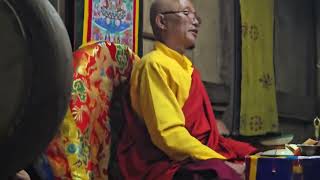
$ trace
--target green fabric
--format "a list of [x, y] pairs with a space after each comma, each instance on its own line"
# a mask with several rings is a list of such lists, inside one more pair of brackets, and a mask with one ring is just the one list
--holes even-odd
[[274, 132], [278, 131], [278, 115], [276, 103], [275, 82], [274, 74], [273, 53], [273, 0], [240, 0], [242, 28], [242, 72], [241, 95], [240, 129], [240, 134], [248, 136], [265, 134], [269, 132]]

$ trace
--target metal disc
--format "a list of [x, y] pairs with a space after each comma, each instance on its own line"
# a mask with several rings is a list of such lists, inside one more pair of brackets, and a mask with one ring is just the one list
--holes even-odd
[[0, 22], [1, 26], [0, 37], [0, 81], [1, 85], [0, 92], [1, 99], [0, 106], [0, 180], [10, 175], [25, 167], [43, 151], [55, 134], [65, 114], [70, 95], [72, 79], [72, 50], [68, 35], [64, 25], [58, 14], [48, 1], [42, 0], [0, 0]]

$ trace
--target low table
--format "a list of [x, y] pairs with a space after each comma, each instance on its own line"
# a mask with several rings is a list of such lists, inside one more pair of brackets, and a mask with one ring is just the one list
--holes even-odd
[[246, 158], [246, 180], [294, 180], [298, 179], [305, 180], [320, 180], [320, 156], [281, 156], [283, 157], [277, 156], [260, 156], [254, 155]]

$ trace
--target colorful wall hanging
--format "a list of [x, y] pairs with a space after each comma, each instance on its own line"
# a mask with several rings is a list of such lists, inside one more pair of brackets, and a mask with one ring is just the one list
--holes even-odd
[[84, 0], [84, 14], [82, 40], [82, 45], [90, 41], [106, 40], [107, 41], [126, 45], [131, 48], [134, 52], [138, 53], [139, 49], [139, 37], [141, 24], [139, 20], [140, 8], [140, 4], [139, 0]]

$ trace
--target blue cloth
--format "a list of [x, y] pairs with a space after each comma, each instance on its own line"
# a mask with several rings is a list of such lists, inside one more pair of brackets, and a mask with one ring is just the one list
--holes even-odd
[[[290, 180], [294, 179], [313, 180], [320, 180], [319, 174], [320, 170], [320, 156], [289, 156], [285, 157], [258, 157], [256, 164], [256, 167], [250, 167], [255, 163], [250, 163], [256, 159], [248, 157], [246, 161], [246, 164], [249, 169], [247, 171], [247, 175], [246, 179], [249, 180]], [[253, 169], [251, 168], [256, 168], [256, 177], [250, 177], [250, 173]]]
[[47, 156], [41, 155], [34, 164], [34, 169], [36, 170], [37, 174], [38, 175], [39, 175], [42, 180], [54, 180], [54, 176], [51, 168], [46, 157]]

